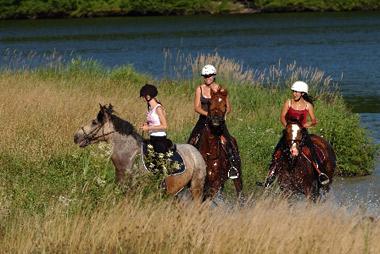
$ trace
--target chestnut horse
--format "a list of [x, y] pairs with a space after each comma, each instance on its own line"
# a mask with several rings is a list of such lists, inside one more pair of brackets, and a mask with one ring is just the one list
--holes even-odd
[[[222, 190], [225, 182], [229, 179], [229, 170], [231, 166], [233, 166], [237, 169], [238, 173], [235, 179], [233, 180], [238, 198], [242, 190], [242, 185], [241, 162], [236, 139], [227, 133], [228, 137], [226, 137], [225, 124], [225, 116], [227, 109], [227, 90], [223, 89], [220, 89], [216, 92], [211, 89], [211, 97], [208, 114], [208, 121], [200, 137], [200, 147], [199, 149], [206, 163], [207, 167], [206, 185], [205, 186], [206, 191], [205, 196], [208, 198], [213, 199], [220, 189]], [[227, 149], [231, 149], [235, 159], [234, 165], [232, 165], [228, 155]], [[227, 143], [231, 141], [231, 145]]]
[[[125, 180], [125, 172], [132, 173], [132, 169], [138, 155], [141, 155], [143, 140], [142, 136], [137, 133], [131, 123], [118, 117], [114, 114], [112, 105], [106, 106], [100, 105], [100, 110], [96, 118], [86, 125], [81, 127], [74, 135], [74, 142], [82, 148], [98, 142], [106, 142], [112, 144], [112, 150], [111, 159], [115, 167], [116, 179], [118, 183], [123, 184]], [[202, 156], [196, 148], [188, 144], [177, 144], [176, 149], [182, 158], [186, 169], [184, 172], [167, 176], [164, 181], [166, 191], [170, 194], [176, 194], [189, 185], [194, 200], [201, 201], [203, 198], [203, 191], [206, 174], [206, 166]], [[139, 169], [143, 172], [144, 167]], [[140, 162], [138, 166], [143, 166]]]
[[[320, 197], [321, 190], [326, 194], [330, 189], [336, 166], [336, 155], [331, 145], [323, 138], [314, 134], [309, 135], [299, 122], [294, 120], [289, 120], [285, 129], [284, 133], [286, 148], [282, 153], [281, 157], [277, 159], [270, 170], [274, 170], [278, 178], [278, 182], [281, 188], [286, 192], [290, 194], [295, 193], [299, 193], [303, 194], [308, 198], [315, 201]], [[311, 152], [305, 143], [308, 139], [309, 138], [314, 146], [315, 152], [319, 158], [321, 169], [316, 168], [316, 164], [312, 160]], [[319, 180], [319, 176], [321, 173], [327, 175], [330, 180], [323, 186]]]

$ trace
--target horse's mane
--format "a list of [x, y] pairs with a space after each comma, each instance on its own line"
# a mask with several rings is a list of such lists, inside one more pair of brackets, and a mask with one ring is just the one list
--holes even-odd
[[113, 124], [116, 131], [122, 134], [130, 135], [131, 134], [134, 132], [134, 128], [132, 124], [131, 123], [127, 121], [122, 119], [116, 115], [112, 114], [111, 115], [111, 120]]
[[128, 121], [121, 118], [114, 114], [115, 112], [112, 105], [110, 103], [109, 107], [105, 106], [100, 106], [103, 107], [99, 112], [97, 117], [99, 121], [100, 120], [103, 121], [104, 117], [104, 113], [106, 113], [110, 116], [111, 122], [112, 122], [116, 132], [126, 135], [131, 135], [137, 139], [138, 140], [142, 139], [142, 138], [136, 131], [133, 125], [129, 122]]

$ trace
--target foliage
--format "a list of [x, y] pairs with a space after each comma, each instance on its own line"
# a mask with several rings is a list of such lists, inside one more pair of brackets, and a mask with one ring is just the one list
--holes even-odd
[[154, 0], [25, 0], [21, 1], [17, 0], [0, 0], [0, 19], [8, 18], [35, 18], [58, 17], [86, 17], [109, 16], [142, 15], [183, 15], [200, 14], [204, 13], [213, 14], [245, 12], [248, 7], [254, 10], [265, 12], [278, 11], [341, 11], [364, 10], [380, 10], [380, 3], [376, 0], [336, 0], [332, 1], [326, 0], [248, 0], [244, 1], [226, 0], [168, 0], [164, 1]]
[[222, 13], [230, 10], [234, 10], [243, 6], [228, 0], [217, 1], [209, 0], [169, 0], [165, 1], [151, 0], [72, 0], [26, 0], [22, 1], [12, 0], [2, 0], [3, 3], [0, 6], [0, 18], [23, 18], [58, 17], [82, 17], [105, 16], [136, 15], [153, 15], [151, 14], [168, 15], [173, 14], [177, 15], [203, 13]]
[[365, 10], [378, 10], [380, 7], [380, 2], [376, 0], [255, 0], [250, 2], [256, 7], [263, 11], [342, 11]]

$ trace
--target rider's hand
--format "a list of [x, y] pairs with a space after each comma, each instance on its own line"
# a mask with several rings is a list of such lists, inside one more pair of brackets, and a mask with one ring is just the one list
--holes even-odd
[[149, 128], [148, 124], [144, 123], [140, 128], [144, 131], [148, 131], [149, 129]]

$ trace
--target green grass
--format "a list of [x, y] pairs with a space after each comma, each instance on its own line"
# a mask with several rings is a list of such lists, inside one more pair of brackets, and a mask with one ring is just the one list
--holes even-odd
[[[130, 65], [111, 70], [106, 70], [95, 62], [86, 62], [74, 60], [67, 65], [57, 67], [15, 72], [3, 70], [0, 77], [0, 108], [4, 111], [0, 128], [7, 131], [3, 133], [0, 145], [0, 191], [0, 218], [18, 216], [20, 210], [30, 213], [45, 213], [54, 204], [68, 205], [72, 211], [80, 211], [86, 208], [95, 208], [107, 202], [116, 202], [127, 196], [131, 198], [138, 196], [144, 198], [153, 196], [156, 201], [164, 197], [157, 187], [157, 179], [153, 177], [136, 178], [132, 177], [124, 188], [116, 187], [113, 165], [97, 146], [81, 149], [74, 145], [72, 136], [76, 129], [96, 116], [98, 109], [98, 103], [112, 103], [120, 116], [130, 121], [136, 126], [144, 120], [145, 105], [138, 99], [138, 92], [141, 85], [153, 79], [149, 75], [137, 73]], [[263, 75], [251, 75], [254, 71], [241, 69], [238, 64], [228, 59], [222, 59], [218, 56], [207, 56], [190, 62], [194, 75], [194, 79], [185, 79], [156, 81], [159, 87], [159, 97], [167, 110], [169, 123], [169, 137], [177, 143], [185, 143], [197, 119], [192, 107], [194, 88], [201, 82], [197, 74], [204, 61], [217, 65], [219, 70], [218, 81], [228, 89], [233, 111], [228, 117], [228, 126], [230, 131], [237, 139], [243, 163], [244, 192], [249, 193], [255, 192], [255, 182], [264, 180], [274, 147], [279, 140], [282, 128], [279, 119], [280, 110], [283, 102], [291, 95], [288, 87], [294, 79], [303, 79], [311, 85], [312, 94], [318, 97], [315, 106], [319, 124], [309, 132], [324, 136], [334, 147], [338, 160], [337, 174], [344, 176], [366, 175], [371, 173], [373, 169], [376, 147], [366, 131], [360, 125], [359, 116], [348, 109], [343, 99], [335, 89], [335, 84], [319, 70], [301, 68], [293, 65], [284, 67], [282, 72], [278, 66], [272, 68], [273, 72]]]

